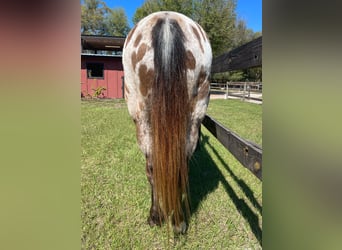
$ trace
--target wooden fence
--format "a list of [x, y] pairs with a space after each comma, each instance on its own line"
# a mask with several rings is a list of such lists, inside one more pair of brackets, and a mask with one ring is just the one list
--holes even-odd
[[[227, 128], [223, 126], [208, 115], [206, 115], [202, 123], [234, 156], [243, 166], [247, 168], [257, 177], [262, 181], [262, 148], [258, 145], [244, 139]], [[213, 59], [211, 72], [216, 73], [225, 72], [233, 70], [240, 70], [253, 67], [262, 66], [262, 36], [256, 39], [233, 50], [217, 57]]]

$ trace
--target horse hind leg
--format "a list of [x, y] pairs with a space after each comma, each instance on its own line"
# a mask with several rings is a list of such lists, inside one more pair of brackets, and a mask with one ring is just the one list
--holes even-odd
[[150, 160], [150, 157], [146, 157], [146, 174], [149, 182], [151, 186], [151, 204], [150, 213], [148, 218], [147, 221], [150, 226], [156, 226], [154, 225], [161, 226], [161, 224], [164, 220], [163, 216], [161, 214], [159, 204], [157, 199], [155, 190], [154, 189], [152, 173], [153, 175], [153, 168], [152, 164]]
[[[161, 211], [156, 194], [153, 183], [153, 176], [152, 178], [153, 171], [153, 167], [149, 157], [146, 157], [146, 174], [149, 182], [151, 186], [151, 202], [150, 213], [148, 218], [147, 221], [150, 226], [160, 226], [164, 222], [164, 218], [161, 212]], [[177, 226], [173, 218], [172, 223], [173, 230], [175, 234], [184, 234], [187, 230], [187, 224], [185, 220], [184, 219], [183, 210], [182, 212], [182, 216], [183, 214], [181, 221]]]
[[176, 235], [181, 234], [185, 234], [188, 228], [186, 220], [182, 217], [181, 221], [180, 221], [177, 226], [174, 220], [172, 222], [173, 231]]
[[176, 220], [174, 214], [172, 217], [172, 226], [174, 234], [177, 235], [181, 234], [185, 234], [188, 229], [190, 213], [190, 210], [189, 205], [187, 199], [187, 195], [189, 194], [183, 193], [181, 194], [180, 195], [180, 199], [181, 205], [180, 209], [178, 213], [178, 220]]

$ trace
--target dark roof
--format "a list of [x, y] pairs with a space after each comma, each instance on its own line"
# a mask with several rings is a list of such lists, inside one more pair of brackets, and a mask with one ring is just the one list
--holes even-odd
[[122, 50], [126, 38], [124, 37], [105, 36], [87, 35], [81, 35], [81, 41], [82, 49], [85, 50]]

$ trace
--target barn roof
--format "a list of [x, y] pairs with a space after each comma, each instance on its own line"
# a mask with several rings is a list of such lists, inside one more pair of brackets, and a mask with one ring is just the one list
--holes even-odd
[[81, 41], [82, 49], [85, 50], [109, 50], [122, 51], [125, 40], [125, 37], [106, 36], [90, 35], [81, 35]]

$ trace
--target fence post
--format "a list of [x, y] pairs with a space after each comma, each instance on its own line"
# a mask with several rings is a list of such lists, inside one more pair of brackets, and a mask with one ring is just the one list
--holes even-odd
[[246, 82], [244, 82], [243, 96], [243, 101], [245, 101], [246, 87], [247, 83], [246, 85]]
[[249, 83], [247, 87], [248, 89], [248, 99], [250, 99], [250, 93], [251, 85]]
[[229, 85], [228, 87], [229, 82], [227, 80], [226, 85], [226, 90], [225, 99], [228, 99], [229, 91]]

